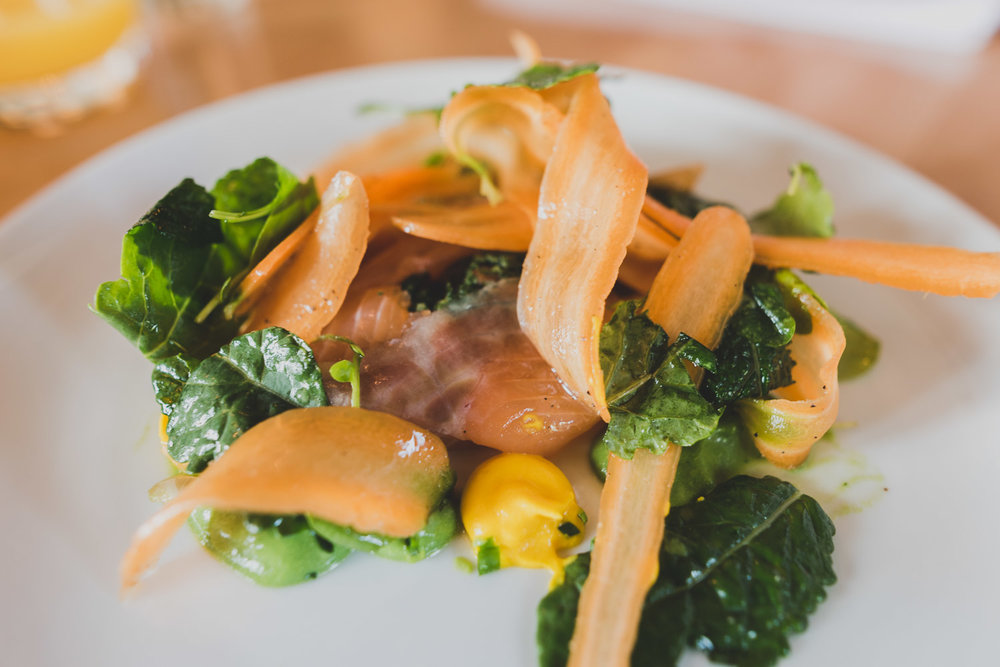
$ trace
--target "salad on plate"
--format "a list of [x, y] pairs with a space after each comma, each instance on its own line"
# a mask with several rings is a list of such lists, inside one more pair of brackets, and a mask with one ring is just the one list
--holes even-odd
[[[625, 143], [602, 89], [597, 65], [544, 63], [530, 41], [520, 41], [524, 70], [505, 83], [466, 86], [436, 109], [411, 111], [400, 124], [344, 148], [306, 179], [266, 157], [222, 175], [210, 189], [184, 178], [124, 235], [120, 279], [100, 285], [92, 308], [150, 359], [164, 452], [174, 472], [149, 491], [163, 506], [140, 526], [121, 564], [122, 590], [141, 594], [141, 580], [183, 523], [214, 557], [263, 586], [298, 585], [331, 571], [344, 559], [369, 555], [409, 562], [430, 558], [464, 532], [470, 548], [467, 568], [484, 575], [505, 567], [547, 567], [553, 577], [537, 611], [541, 665], [673, 664], [689, 648], [729, 664], [774, 664], [832, 586], [833, 523], [818, 502], [776, 475], [745, 475], [746, 464], [763, 459], [777, 471], [800, 465], [836, 421], [841, 381], [865, 372], [877, 361], [879, 342], [827, 304], [802, 275], [819, 271], [922, 292], [991, 298], [1000, 290], [1000, 254], [836, 237], [831, 196], [809, 163], [790, 164], [790, 184], [762, 211], [742, 211], [697, 195], [698, 164], [651, 174]], [[599, 507], [584, 509], [552, 456], [573, 448], [583, 451], [604, 483]], [[596, 521], [596, 533], [589, 551], [583, 537]], [[482, 461], [470, 473], [456, 461]]]

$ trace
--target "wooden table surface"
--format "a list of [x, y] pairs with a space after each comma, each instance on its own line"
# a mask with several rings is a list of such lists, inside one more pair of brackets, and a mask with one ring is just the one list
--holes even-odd
[[936, 182], [1000, 225], [1000, 38], [995, 38], [984, 51], [968, 56], [941, 56], [737, 25], [718, 20], [660, 13], [643, 28], [588, 25], [520, 16], [497, 9], [498, 5], [458, 0], [365, 0], [247, 0], [239, 11], [203, 2], [192, 0], [161, 0], [145, 19], [152, 45], [140, 79], [118, 107], [98, 112], [48, 137], [0, 128], [0, 217], [64, 172], [116, 142], [189, 109], [265, 84], [327, 70], [372, 63], [436, 57], [511, 54], [507, 34], [516, 27], [534, 36], [548, 56], [617, 64], [665, 73], [709, 84], [781, 107], [850, 136], [894, 158]]

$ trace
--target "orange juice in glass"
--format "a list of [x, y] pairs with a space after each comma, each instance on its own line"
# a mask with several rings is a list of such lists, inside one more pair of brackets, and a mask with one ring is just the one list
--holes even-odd
[[0, 0], [0, 121], [12, 126], [32, 126], [64, 121], [115, 99], [136, 76], [144, 45], [137, 29], [138, 10], [137, 0]]

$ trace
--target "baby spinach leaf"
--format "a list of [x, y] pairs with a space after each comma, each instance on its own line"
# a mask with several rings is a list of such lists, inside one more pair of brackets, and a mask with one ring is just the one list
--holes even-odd
[[709, 435], [716, 426], [720, 413], [700, 395], [683, 362], [687, 361], [708, 368], [714, 367], [714, 356], [698, 342], [683, 336], [669, 345], [666, 333], [643, 313], [638, 312], [638, 301], [626, 301], [618, 306], [610, 322], [602, 328], [600, 343], [600, 356], [611, 419], [602, 440], [612, 452], [623, 458], [631, 459], [637, 448], [645, 448], [657, 453], [664, 452], [668, 443], [685, 446], [691, 445]]
[[[125, 235], [122, 247], [120, 280], [105, 282], [98, 289], [93, 310], [126, 336], [147, 358], [156, 361], [182, 353], [203, 359], [238, 334], [240, 322], [227, 315], [225, 307], [239, 282], [255, 263], [305, 218], [318, 201], [313, 182], [299, 184], [290, 173], [265, 158], [222, 179], [214, 195], [187, 178], [165, 195]], [[210, 215], [221, 203], [235, 204], [265, 200], [266, 215], [247, 222], [220, 221]]]
[[804, 163], [797, 163], [790, 168], [791, 178], [788, 188], [776, 200], [771, 207], [754, 215], [750, 221], [751, 226], [755, 233], [783, 236], [801, 236], [827, 238], [834, 234], [833, 220], [834, 208], [831, 195], [824, 187], [814, 168]]
[[[657, 578], [646, 597], [631, 663], [634, 667], [675, 664], [684, 645], [706, 652], [713, 662], [754, 666], [771, 665], [789, 652], [788, 635], [804, 631], [809, 616], [826, 597], [825, 588], [837, 581], [832, 568], [834, 525], [816, 502], [787, 483], [772, 477], [761, 479], [739, 475], [723, 484], [702, 500], [673, 509], [666, 519]], [[541, 664], [550, 667], [565, 665], [579, 597], [590, 562], [582, 555], [567, 570], [565, 581], [542, 600], [539, 606], [538, 642]]]
[[207, 217], [213, 202], [203, 189], [187, 178], [163, 198], [126, 233], [123, 243], [121, 265], [122, 279], [101, 284], [96, 294], [94, 310], [136, 345], [145, 356], [154, 360], [185, 353], [200, 357], [208, 355], [237, 333], [238, 323], [217, 316], [200, 323], [195, 321], [199, 312], [213, 298], [227, 278], [240, 269], [239, 261], [229, 248], [214, 241], [221, 237], [219, 222]]
[[176, 401], [167, 426], [169, 455], [177, 462], [186, 462], [189, 474], [199, 472], [244, 432], [263, 420], [292, 408], [324, 406], [329, 403], [322, 382], [322, 374], [308, 345], [296, 336], [277, 326], [240, 336], [203, 361], [191, 372]]
[[446, 546], [458, 531], [458, 517], [453, 504], [446, 500], [430, 515], [424, 527], [414, 535], [404, 538], [389, 537], [375, 533], [360, 533], [349, 527], [336, 524], [314, 517], [308, 517], [309, 524], [320, 536], [339, 547], [366, 552], [388, 559], [407, 562], [416, 562], [434, 555]]
[[216, 558], [257, 583], [266, 586], [288, 586], [314, 579], [328, 571], [350, 554], [351, 550], [331, 543], [317, 534], [301, 515], [277, 516], [219, 511], [201, 507], [192, 513], [188, 523], [199, 542]]
[[716, 351], [717, 367], [707, 371], [701, 387], [702, 395], [717, 406], [724, 406], [744, 398], [759, 398], [767, 396], [770, 390], [791, 384], [791, 371], [793, 364], [787, 346], [796, 330], [796, 319], [786, 307], [784, 292], [771, 278], [771, 273], [755, 270], [745, 285], [745, 292], [740, 305], [728, 323]]
[[228, 244], [238, 252], [248, 266], [254, 266], [320, 203], [312, 177], [304, 184], [290, 171], [268, 158], [262, 157], [242, 169], [232, 170], [217, 182], [211, 192], [215, 199], [212, 217], [221, 220], [221, 230]]
[[155, 398], [161, 409], [161, 413], [169, 416], [173, 411], [175, 405], [180, 398], [183, 388], [193, 371], [201, 361], [197, 358], [182, 354], [170, 357], [156, 364], [152, 373], [152, 381]]

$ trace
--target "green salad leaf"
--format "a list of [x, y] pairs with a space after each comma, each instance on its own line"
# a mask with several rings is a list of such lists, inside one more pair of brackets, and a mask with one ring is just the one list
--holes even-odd
[[745, 398], [765, 398], [771, 390], [792, 383], [791, 370], [794, 364], [787, 347], [796, 331], [796, 318], [786, 306], [785, 294], [781, 286], [772, 280], [770, 272], [755, 270], [746, 282], [740, 306], [728, 322], [716, 351], [716, 367], [707, 371], [701, 386], [702, 394], [716, 406], [724, 406]]
[[[240, 322], [228, 315], [224, 306], [247, 271], [310, 213], [319, 200], [312, 182], [292, 184], [290, 173], [266, 158], [222, 178], [211, 194], [191, 179], [185, 179], [154, 205], [124, 236], [121, 259], [121, 279], [99, 285], [93, 310], [129, 339], [148, 359], [158, 361], [181, 353], [203, 359], [238, 334]], [[221, 221], [211, 215], [224, 205], [260, 204], [258, 217], [241, 221], [224, 216]]]
[[[709, 436], [682, 450], [670, 497], [671, 506], [681, 506], [707, 494], [718, 485], [740, 472], [748, 462], [761, 458], [751, 437], [735, 410], [726, 410], [722, 415], [716, 428]], [[604, 440], [598, 440], [591, 449], [590, 458], [593, 469], [601, 480], [606, 479], [609, 450]]]
[[525, 255], [521, 253], [494, 251], [486, 251], [473, 254], [454, 263], [446, 269], [440, 277], [436, 278], [425, 272], [411, 275], [402, 281], [401, 288], [410, 295], [410, 312], [427, 311], [434, 311], [456, 303], [486, 287], [507, 278], [515, 278], [520, 276]]
[[790, 168], [791, 177], [789, 185], [785, 192], [780, 195], [769, 209], [757, 213], [750, 220], [751, 229], [756, 233], [784, 236], [799, 236], [828, 238], [834, 234], [833, 220], [834, 208], [831, 194], [826, 190], [813, 167], [804, 163], [797, 163]]
[[211, 192], [214, 197], [214, 208], [211, 217], [221, 220], [221, 231], [229, 246], [237, 250], [248, 266], [254, 266], [304, 219], [320, 203], [313, 178], [302, 184], [291, 171], [263, 156], [244, 168], [230, 171], [216, 183]]
[[326, 406], [328, 401], [322, 382], [322, 374], [310, 347], [295, 335], [279, 327], [272, 327], [240, 336], [200, 363], [189, 375], [175, 402], [167, 427], [169, 452], [174, 461], [186, 463], [189, 474], [199, 472], [244, 432], [263, 420], [293, 408]]
[[[635, 667], [673, 665], [686, 646], [706, 652], [711, 661], [753, 667], [772, 665], [789, 652], [788, 635], [804, 631], [808, 617], [826, 597], [826, 588], [837, 581], [832, 566], [834, 525], [816, 502], [788, 483], [772, 477], [760, 478], [737, 476], [719, 486], [704, 499], [673, 509], [666, 519], [657, 578], [646, 597], [631, 663]], [[582, 555], [567, 569], [565, 581], [540, 601], [537, 636], [541, 666], [547, 667], [565, 666], [579, 598], [589, 567], [589, 554]]]
[[503, 86], [526, 87], [536, 90], [543, 90], [581, 75], [593, 73], [599, 70], [600, 65], [595, 63], [587, 63], [568, 65], [563, 65], [559, 63], [548, 62], [536, 64], [529, 68], [522, 71], [513, 79], [502, 84]]
[[193, 371], [200, 362], [198, 358], [183, 354], [179, 354], [162, 360], [155, 365], [152, 374], [152, 382], [154, 390], [154, 396], [160, 407], [161, 413], [167, 416], [171, 415], [185, 385]]
[[207, 508], [199, 508], [192, 513], [188, 522], [196, 538], [214, 557], [259, 584], [272, 587], [293, 585], [314, 579], [330, 570], [350, 554], [351, 550], [329, 542], [314, 531], [302, 515], [280, 516], [217, 511]]
[[702, 397], [683, 362], [687, 361], [707, 369], [714, 368], [714, 355], [701, 344], [683, 336], [670, 345], [665, 331], [639, 311], [640, 303], [633, 300], [620, 303], [612, 318], [602, 329], [600, 340], [600, 358], [611, 419], [602, 440], [611, 452], [630, 460], [637, 449], [644, 448], [657, 453], [665, 451], [668, 443], [689, 446], [709, 435], [716, 427], [721, 412]]

